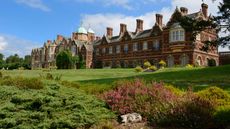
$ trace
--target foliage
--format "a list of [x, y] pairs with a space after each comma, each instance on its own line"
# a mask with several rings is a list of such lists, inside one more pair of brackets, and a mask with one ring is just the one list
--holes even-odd
[[[199, 92], [196, 94], [191, 91], [183, 92], [176, 88], [169, 86], [165, 86], [161, 83], [153, 83], [149, 85], [140, 80], [136, 80], [134, 81], [127, 81], [123, 83], [118, 83], [119, 85], [113, 90], [107, 92], [103, 94], [103, 98], [112, 110], [120, 114], [123, 114], [135, 112], [139, 113], [152, 125], [158, 125], [166, 127], [182, 128], [193, 129], [209, 129], [213, 127], [219, 128], [228, 125], [229, 120], [227, 117], [226, 121], [220, 117], [222, 116], [226, 117], [223, 112], [229, 113], [229, 108], [230, 106], [225, 104], [230, 102], [230, 99], [224, 99], [225, 109], [220, 110], [216, 110], [216, 103], [210, 99], [215, 98], [228, 98], [229, 94], [225, 92], [221, 91], [213, 91], [209, 89], [216, 89], [216, 87], [210, 88], [206, 90]], [[219, 97], [215, 97], [216, 94]], [[207, 99], [207, 96], [211, 98]]]
[[0, 72], [0, 79], [3, 78], [3, 75], [1, 71]]
[[160, 67], [163, 68], [166, 66], [166, 62], [163, 60], [162, 59], [159, 63]]
[[101, 121], [109, 119], [114, 118], [114, 114], [106, 108], [106, 104], [94, 97], [81, 92], [75, 88], [62, 86], [50, 81], [44, 89], [37, 90], [21, 89], [16, 87], [0, 86], [0, 128], [69, 128], [73, 129], [78, 128], [88, 128], [97, 123]]
[[151, 65], [152, 64], [148, 61], [146, 61], [145, 63], [144, 61], [144, 66], [145, 68], [149, 68]]
[[149, 67], [150, 70], [155, 71], [157, 70], [157, 67], [153, 65]]
[[68, 51], [62, 51], [59, 53], [58, 54], [56, 58], [56, 64], [58, 69], [71, 69], [72, 67], [73, 62], [71, 53]]
[[204, 90], [197, 92], [197, 95], [204, 99], [211, 101], [216, 104], [220, 106], [221, 105], [230, 105], [230, 95], [228, 94], [229, 93], [220, 88], [216, 87], [211, 87], [209, 88], [208, 88]]
[[216, 47], [220, 45], [223, 46], [230, 46], [229, 42], [230, 40], [230, 34], [229, 36], [230, 28], [230, 18], [229, 20], [230, 14], [230, 5], [229, 0], [223, 0], [223, 2], [221, 2], [219, 8], [219, 12], [218, 16], [212, 16], [207, 20], [198, 20], [187, 17], [179, 17], [178, 23], [179, 22], [180, 22], [182, 26], [182, 27], [186, 29], [186, 31], [192, 32], [192, 36], [191, 39], [193, 42], [196, 38], [197, 34], [206, 29], [214, 29], [218, 32], [222, 32], [221, 31], [227, 34], [227, 35], [222, 37], [218, 37], [216, 40], [210, 41], [203, 41], [204, 45], [205, 44], [202, 49], [202, 50], [207, 51], [212, 47]]
[[60, 83], [61, 85], [70, 87], [79, 88], [81, 86], [79, 84], [75, 82], [65, 81], [61, 81]]
[[158, 123], [163, 126], [170, 127], [192, 129], [209, 129], [213, 127], [214, 126], [214, 122], [213, 117], [212, 115], [214, 111], [214, 107], [212, 103], [210, 101], [202, 99], [203, 98], [198, 97], [192, 93], [187, 92], [183, 97], [179, 99], [178, 103], [175, 104], [172, 108], [168, 109], [166, 117], [163, 120]]
[[18, 76], [20, 77], [4, 77], [4, 78], [0, 80], [0, 85], [15, 86], [17, 86], [19, 88], [28, 89], [26, 88], [33, 89], [42, 89], [44, 86], [43, 82], [38, 78], [26, 78], [22, 77]]
[[5, 68], [3, 69], [7, 69], [8, 68], [9, 70], [22, 68], [27, 69], [31, 69], [31, 57], [30, 55], [26, 55], [24, 58], [24, 59], [19, 57], [17, 54], [13, 55], [12, 55], [8, 57], [4, 60], [4, 55], [0, 53], [0, 69]]
[[142, 72], [143, 71], [142, 67], [138, 66], [135, 68], [136, 73], [137, 72]]
[[214, 114], [214, 118], [216, 122], [217, 126], [223, 129], [229, 127], [230, 125], [230, 116], [229, 118], [230, 114], [230, 105], [226, 106], [222, 106], [218, 107]]
[[107, 103], [109, 106], [113, 111], [117, 111], [119, 114], [123, 114], [135, 112], [140, 113], [146, 119], [151, 122], [156, 122], [163, 118], [164, 116], [164, 111], [168, 108], [174, 104], [172, 103], [176, 96], [171, 92], [167, 89], [163, 87], [163, 84], [154, 83], [150, 86], [148, 87], [140, 80], [136, 80], [132, 82], [127, 82], [118, 87], [114, 90], [106, 92], [103, 96], [103, 98]]
[[194, 68], [194, 66], [190, 64], [188, 64], [187, 63], [186, 68]]

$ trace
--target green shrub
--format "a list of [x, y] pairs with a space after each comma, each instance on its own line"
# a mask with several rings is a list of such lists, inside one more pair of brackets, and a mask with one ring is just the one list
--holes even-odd
[[166, 66], [166, 62], [163, 60], [162, 59], [159, 63], [160, 67], [163, 68]]
[[187, 93], [177, 104], [172, 107], [174, 108], [169, 109], [165, 119], [161, 119], [163, 120], [158, 123], [163, 126], [178, 128], [195, 129], [209, 129], [214, 126], [214, 122], [213, 117], [214, 107], [212, 103], [210, 101], [202, 99], [203, 98], [198, 97], [191, 93]]
[[157, 67], [153, 65], [154, 66], [150, 66], [149, 69], [153, 71], [156, 71], [157, 69]]
[[58, 75], [55, 77], [56, 82], [57, 81], [60, 81], [62, 77], [62, 74]]
[[32, 78], [16, 77], [4, 77], [0, 82], [1, 85], [14, 86], [16, 86], [20, 88], [38, 89], [42, 89], [44, 86], [43, 82], [38, 78]]
[[229, 105], [227, 106], [222, 106], [218, 107], [214, 114], [214, 118], [216, 123], [218, 126], [219, 127], [224, 129], [225, 128], [230, 127], [230, 107]]
[[181, 90], [175, 87], [170, 85], [166, 85], [165, 88], [169, 90], [175, 94], [175, 95], [180, 96], [184, 95], [186, 93]]
[[188, 64], [187, 63], [186, 68], [194, 68], [194, 66], [190, 64]]
[[204, 90], [197, 92], [197, 95], [204, 99], [205, 99], [209, 100], [218, 105], [230, 105], [230, 96], [228, 92], [223, 90], [223, 89], [216, 87], [211, 87], [209, 88], [208, 88]]
[[151, 65], [152, 64], [148, 61], [146, 61], [145, 63], [144, 61], [144, 66], [145, 68], [149, 68]]
[[49, 80], [53, 80], [54, 78], [52, 74], [51, 73], [47, 73], [46, 75], [46, 79]]
[[114, 113], [107, 109], [105, 103], [93, 96], [88, 95], [75, 88], [63, 86], [57, 84], [53, 82], [48, 81], [47, 86], [43, 89], [38, 90], [22, 89], [14, 87], [6, 86], [0, 86], [0, 128], [11, 128], [15, 129], [28, 128], [42, 128], [46, 129], [53, 128], [67, 128], [71, 129], [82, 128], [88, 128], [95, 124], [99, 123], [100, 121], [114, 119]]
[[79, 88], [80, 87], [79, 83], [67, 81], [61, 81], [60, 84], [66, 86], [70, 87]]
[[1, 71], [0, 72], [0, 79], [3, 78], [3, 75]]
[[143, 71], [142, 67], [138, 66], [135, 68], [136, 73], [137, 72], [142, 72]]

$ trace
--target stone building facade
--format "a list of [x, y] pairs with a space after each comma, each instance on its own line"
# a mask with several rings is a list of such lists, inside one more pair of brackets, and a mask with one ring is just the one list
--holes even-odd
[[70, 38], [66, 38], [58, 34], [56, 40], [50, 41], [52, 40], [48, 40], [48, 41], [44, 43], [43, 47], [39, 48], [33, 49], [31, 54], [32, 60], [32, 69], [47, 68], [57, 67], [56, 66], [56, 57], [59, 52], [65, 50], [69, 50], [72, 54], [72, 56], [82, 56], [85, 63], [86, 68], [92, 68], [93, 52], [93, 46], [92, 44], [96, 39], [94, 31], [90, 28], [87, 31], [84, 27], [80, 27], [77, 31], [72, 33], [72, 37]]
[[184, 7], [179, 8], [181, 9], [176, 8], [167, 24], [165, 26], [163, 23], [163, 16], [160, 14], [156, 14], [156, 22], [151, 29], [143, 30], [144, 21], [140, 19], [137, 19], [136, 30], [133, 32], [127, 30], [127, 24], [120, 24], [120, 34], [116, 36], [113, 35], [113, 28], [107, 27], [107, 33], [102, 38], [102, 39], [94, 43], [94, 67], [134, 67], [138, 65], [143, 65], [144, 61], [148, 61], [153, 64], [158, 65], [159, 60], [164, 60], [167, 64], [168, 67], [172, 67], [176, 65], [184, 66], [188, 64], [203, 66], [208, 66], [210, 60], [214, 61], [218, 65], [219, 61], [219, 57], [217, 48], [212, 47], [207, 53], [199, 49], [204, 45], [202, 41], [213, 40], [217, 38], [217, 34], [215, 30], [211, 29], [205, 30], [198, 34], [195, 41], [192, 41], [191, 38], [192, 33], [185, 30], [180, 24], [177, 19], [179, 17], [189, 17], [198, 20], [207, 20], [211, 17], [208, 16], [208, 5], [203, 3], [200, 11], [194, 13], [188, 14], [188, 9]]

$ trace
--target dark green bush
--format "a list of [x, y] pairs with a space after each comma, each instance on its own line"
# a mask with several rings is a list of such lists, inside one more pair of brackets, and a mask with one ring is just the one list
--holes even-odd
[[182, 128], [181, 127], [188, 129], [209, 129], [214, 126], [214, 122], [213, 117], [214, 107], [212, 103], [210, 101], [206, 100], [203, 99], [192, 94], [187, 94], [187, 95], [182, 97], [184, 98], [180, 100], [174, 107], [169, 109], [167, 114], [165, 118], [159, 124], [163, 126], [178, 128]]
[[47, 73], [46, 75], [46, 79], [49, 80], [53, 80], [54, 78], [52, 74], [51, 73]]
[[229, 127], [230, 127], [230, 105], [226, 106], [224, 106], [218, 107], [214, 114], [214, 118], [216, 123], [217, 126], [218, 124], [218, 127], [223, 129]]
[[3, 75], [1, 71], [0, 72], [0, 79], [3, 78]]

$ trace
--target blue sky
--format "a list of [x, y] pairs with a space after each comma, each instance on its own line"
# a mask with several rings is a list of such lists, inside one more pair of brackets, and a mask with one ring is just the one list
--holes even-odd
[[[155, 21], [155, 13], [160, 13], [164, 15], [164, 23], [166, 23], [177, 5], [179, 7], [183, 6], [188, 8], [190, 13], [200, 10], [200, 5], [202, 0], [135, 0], [6, 0], [2, 0], [0, 6], [0, 52], [7, 56], [12, 54], [17, 53], [21, 56], [23, 56], [30, 53], [31, 49], [35, 47], [41, 47], [45, 41], [49, 39], [54, 40], [57, 34], [60, 34], [67, 37], [70, 37], [72, 32], [76, 31], [82, 21], [84, 26], [93, 28], [97, 35], [102, 36], [105, 32], [105, 28], [109, 26], [114, 28], [114, 33], [117, 34], [119, 30], [119, 23], [126, 23], [130, 31], [134, 30], [136, 25], [135, 19], [140, 18], [144, 20], [144, 26], [146, 29], [151, 27]], [[209, 12], [216, 15], [218, 2], [212, 3], [211, 0], [204, 1], [209, 5]]]

